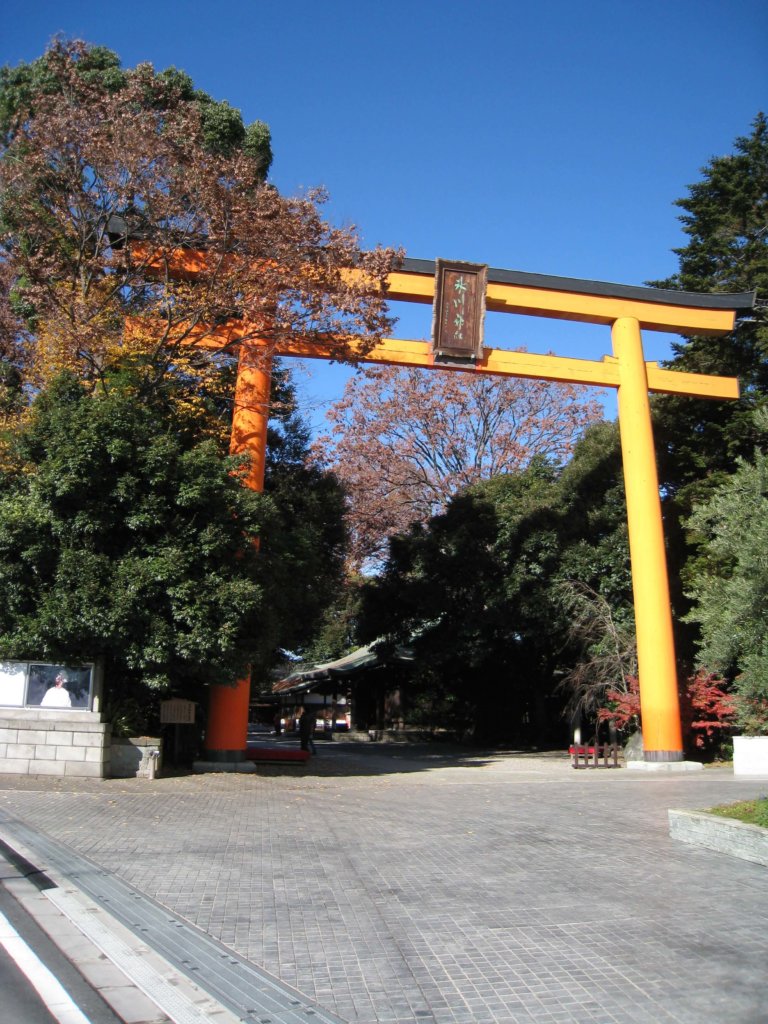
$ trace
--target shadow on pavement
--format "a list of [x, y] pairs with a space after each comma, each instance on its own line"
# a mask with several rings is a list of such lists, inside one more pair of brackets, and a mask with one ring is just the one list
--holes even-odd
[[[186, 789], [197, 780], [239, 780], [246, 786], [248, 779], [280, 777], [290, 779], [357, 778], [417, 773], [446, 768], [479, 769], [505, 762], [546, 761], [553, 766], [570, 764], [568, 756], [564, 750], [536, 750], [517, 748], [481, 748], [453, 742], [396, 742], [337, 740], [316, 740], [318, 753], [306, 762], [256, 762], [255, 769], [248, 772], [227, 771], [198, 773], [190, 766], [164, 765], [154, 781], [145, 777], [104, 779], [55, 776], [0, 774], [0, 791], [101, 792], [106, 789], [122, 792], [152, 791], [181, 783]], [[258, 745], [273, 743], [292, 748], [298, 747], [298, 740], [259, 736]]]
[[445, 767], [468, 768], [483, 768], [502, 759], [545, 758], [566, 763], [568, 754], [562, 750], [547, 751], [524, 749], [496, 748], [478, 748], [462, 744], [446, 742], [414, 742], [410, 743], [336, 740], [332, 742], [317, 740], [317, 754], [304, 764], [287, 764], [271, 763], [257, 764], [256, 774], [265, 776], [318, 777], [353, 777], [422, 772]]

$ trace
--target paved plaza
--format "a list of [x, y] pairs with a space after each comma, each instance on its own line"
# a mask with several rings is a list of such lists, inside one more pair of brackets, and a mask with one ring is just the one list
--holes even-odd
[[0, 776], [0, 835], [12, 842], [15, 829], [27, 828], [128, 885], [318, 1005], [349, 1024], [692, 1024], [757, 1024], [768, 1021], [768, 868], [675, 842], [668, 836], [668, 808], [702, 808], [768, 792], [768, 779], [738, 779], [724, 767], [677, 776], [604, 769], [574, 771], [565, 755], [480, 754], [454, 748], [325, 743], [307, 767], [268, 767], [249, 775], [216, 774], [140, 780], [62, 780]]

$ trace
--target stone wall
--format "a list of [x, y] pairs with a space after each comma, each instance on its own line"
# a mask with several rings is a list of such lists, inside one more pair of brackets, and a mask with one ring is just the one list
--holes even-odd
[[99, 713], [90, 711], [28, 708], [0, 708], [0, 773], [49, 776], [86, 777], [106, 778], [110, 773], [110, 726], [102, 721]]
[[671, 837], [680, 841], [768, 866], [768, 830], [757, 826], [732, 819], [697, 811], [675, 810], [670, 809], [668, 813]]

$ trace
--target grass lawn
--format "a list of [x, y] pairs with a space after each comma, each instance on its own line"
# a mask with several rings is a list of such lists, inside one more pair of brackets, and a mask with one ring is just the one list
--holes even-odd
[[755, 800], [743, 801], [728, 805], [722, 805], [711, 808], [708, 813], [739, 820], [743, 822], [760, 826], [768, 830], [768, 797], [762, 797]]

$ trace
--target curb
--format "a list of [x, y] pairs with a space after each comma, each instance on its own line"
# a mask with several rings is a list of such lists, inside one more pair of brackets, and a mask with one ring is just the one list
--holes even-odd
[[736, 857], [764, 866], [768, 866], [768, 830], [758, 826], [700, 811], [674, 810], [668, 810], [670, 836], [679, 841]]
[[240, 1019], [222, 1006], [203, 989], [178, 973], [161, 957], [75, 887], [52, 871], [34, 869], [34, 852], [15, 840], [12, 844], [2, 843], [12, 869], [3, 880], [3, 885], [124, 1024], [238, 1024]]
[[[345, 1024], [344, 1020], [241, 956], [96, 864], [19, 821], [8, 822], [0, 811], [0, 834], [5, 835], [6, 843], [27, 865], [25, 885], [39, 877], [40, 890], [32, 883], [33, 892], [70, 928], [76, 927], [85, 942], [120, 971], [132, 992], [146, 1003], [140, 1013], [133, 1012], [123, 999], [113, 1010], [127, 1024], [286, 1024], [308, 1024], [308, 1018], [319, 1024]], [[100, 994], [110, 1004], [109, 982]]]

